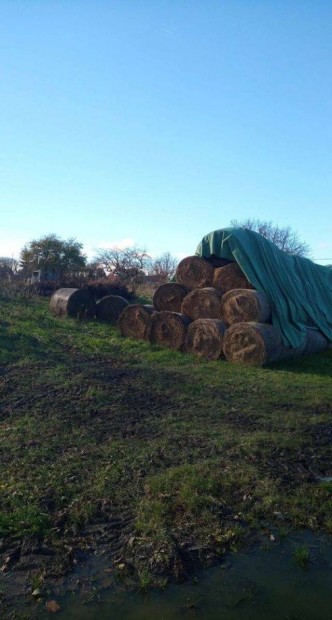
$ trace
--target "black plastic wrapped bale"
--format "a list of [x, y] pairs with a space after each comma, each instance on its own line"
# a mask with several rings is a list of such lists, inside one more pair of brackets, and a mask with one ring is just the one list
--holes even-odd
[[50, 307], [51, 311], [54, 315], [59, 317], [67, 315], [74, 318], [92, 318], [95, 316], [96, 306], [94, 301], [90, 294], [86, 289], [70, 288], [61, 288], [54, 292], [50, 301]]
[[112, 324], [116, 324], [118, 320], [120, 315], [127, 306], [129, 305], [127, 300], [120, 296], [112, 295], [108, 295], [97, 301], [96, 306], [96, 315], [97, 319], [108, 322]]

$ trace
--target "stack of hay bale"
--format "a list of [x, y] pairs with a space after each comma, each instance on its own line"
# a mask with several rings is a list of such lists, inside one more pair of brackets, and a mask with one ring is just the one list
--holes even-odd
[[254, 290], [236, 262], [232, 262], [213, 256], [207, 259], [196, 256], [189, 256], [181, 261], [176, 271], [176, 282], [161, 285], [156, 291], [153, 300], [153, 306], [141, 305], [129, 305], [121, 313], [118, 324], [122, 335], [133, 338], [145, 339], [153, 343], [177, 350], [191, 353], [208, 360], [213, 360], [225, 355], [227, 361], [251, 365], [262, 365], [283, 359], [297, 357], [304, 354], [324, 351], [329, 345], [327, 339], [317, 330], [307, 329], [305, 344], [296, 349], [284, 346], [279, 330], [271, 324], [271, 308], [266, 294]]

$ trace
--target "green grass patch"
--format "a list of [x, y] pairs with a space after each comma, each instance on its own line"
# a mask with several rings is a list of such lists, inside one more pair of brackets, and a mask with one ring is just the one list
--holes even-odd
[[222, 361], [207, 363], [190, 356], [137, 341], [123, 339], [115, 327], [93, 321], [88, 322], [53, 318], [49, 312], [47, 299], [0, 300], [0, 506], [0, 536], [21, 539], [36, 535], [54, 546], [67, 544], [98, 524], [115, 524], [118, 534], [109, 537], [109, 545], [116, 544], [118, 556], [129, 557], [139, 572], [142, 591], [153, 575], [178, 574], [185, 570], [188, 557], [207, 563], [230, 548], [236, 549], [250, 532], [260, 530], [275, 522], [279, 528], [281, 516], [285, 527], [309, 527], [332, 532], [331, 483], [319, 479], [331, 475], [332, 351], [262, 369], [233, 366]]

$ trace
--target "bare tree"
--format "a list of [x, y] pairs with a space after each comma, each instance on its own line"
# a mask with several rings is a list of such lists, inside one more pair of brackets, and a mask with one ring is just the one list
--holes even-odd
[[107, 249], [101, 249], [97, 251], [95, 260], [106, 272], [111, 273], [119, 277], [120, 280], [125, 281], [132, 281], [145, 271], [148, 265], [150, 258], [145, 249], [134, 246], [124, 248], [120, 248], [116, 247]]
[[256, 231], [266, 238], [271, 241], [280, 249], [289, 254], [292, 254], [300, 256], [308, 256], [310, 252], [310, 245], [300, 240], [297, 232], [293, 230], [289, 226], [285, 227], [280, 227], [271, 221], [265, 221], [257, 219], [249, 219], [241, 221], [235, 220], [230, 221], [233, 227], [238, 227]]
[[158, 277], [161, 282], [166, 282], [174, 276], [178, 262], [178, 260], [168, 252], [166, 252], [151, 262], [149, 273]]
[[88, 262], [85, 269], [86, 273], [86, 277], [91, 280], [101, 278], [105, 278], [106, 276], [105, 270], [103, 268], [98, 261], [94, 260]]

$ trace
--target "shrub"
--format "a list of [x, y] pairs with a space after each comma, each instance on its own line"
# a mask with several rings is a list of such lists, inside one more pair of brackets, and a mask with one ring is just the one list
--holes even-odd
[[84, 288], [87, 288], [92, 296], [96, 301], [108, 295], [118, 295], [123, 297], [129, 301], [135, 301], [136, 297], [134, 293], [129, 290], [127, 286], [116, 279], [102, 278], [98, 280], [89, 281]]

